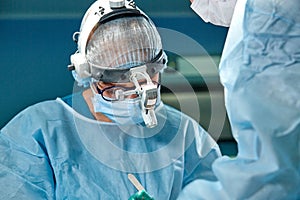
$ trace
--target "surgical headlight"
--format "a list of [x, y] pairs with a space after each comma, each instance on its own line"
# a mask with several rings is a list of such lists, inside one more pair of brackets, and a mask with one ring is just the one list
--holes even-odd
[[[92, 78], [96, 81], [113, 82], [129, 82], [129, 75], [130, 77], [129, 69], [116, 68], [102, 64], [95, 63], [93, 58], [87, 58], [87, 46], [90, 39], [97, 28], [101, 29], [101, 25], [119, 18], [128, 17], [142, 17], [146, 19], [151, 26], [155, 27], [150, 19], [142, 11], [138, 9], [133, 1], [117, 0], [98, 0], [88, 9], [81, 23], [80, 32], [74, 32], [73, 38], [78, 44], [78, 49], [75, 54], [71, 55], [71, 65], [68, 66], [69, 70], [75, 70], [77, 74], [80, 78]], [[147, 66], [146, 70], [150, 77], [157, 73], [165, 67], [166, 60], [165, 55], [161, 47], [154, 47], [159, 49], [156, 56], [146, 62], [131, 66], [130, 68], [137, 67], [143, 65]], [[109, 54], [110, 50], [105, 50], [101, 53], [106, 57], [106, 53]]]
[[143, 66], [145, 67], [145, 71], [151, 78], [156, 74], [160, 72], [161, 70], [165, 68], [166, 60], [164, 56], [162, 49], [157, 56], [149, 62], [141, 65], [135, 66], [131, 68], [125, 69], [120, 69], [105, 67], [101, 67], [91, 64], [90, 63], [91, 69], [91, 77], [96, 80], [98, 81], [109, 82], [113, 82], [124, 83], [131, 82], [130, 75], [131, 77], [131, 69]]

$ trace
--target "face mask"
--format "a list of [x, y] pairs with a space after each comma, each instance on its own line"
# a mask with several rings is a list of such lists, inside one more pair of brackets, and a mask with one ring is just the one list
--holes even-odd
[[[105, 115], [109, 118], [114, 122], [120, 124], [139, 124], [144, 122], [142, 115], [141, 105], [140, 107], [141, 98], [127, 99], [120, 101], [112, 101], [112, 102], [104, 100], [100, 94], [94, 92], [93, 88], [92, 90], [95, 96], [92, 99], [93, 106], [95, 112], [99, 112]], [[157, 106], [161, 103], [160, 96], [160, 86], [158, 89], [158, 93], [156, 105]]]
[[191, 6], [192, 9], [206, 22], [210, 22], [216, 25], [218, 25], [228, 27], [230, 26], [231, 20], [234, 10], [236, 2], [236, 0], [219, 0], [215, 1], [205, 0], [207, 1], [194, 0]]

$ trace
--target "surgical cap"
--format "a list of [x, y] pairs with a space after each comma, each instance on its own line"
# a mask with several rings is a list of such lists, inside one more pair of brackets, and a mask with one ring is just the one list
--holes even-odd
[[108, 67], [120, 69], [126, 69], [149, 62], [156, 57], [162, 48], [161, 39], [159, 34], [156, 28], [152, 22], [144, 17], [140, 16], [129, 16], [116, 19], [114, 19], [99, 25], [91, 36], [87, 45], [86, 56], [87, 60], [91, 65], [101, 67]]

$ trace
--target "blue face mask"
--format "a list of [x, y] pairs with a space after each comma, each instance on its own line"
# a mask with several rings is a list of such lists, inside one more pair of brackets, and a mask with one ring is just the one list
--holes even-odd
[[[104, 100], [102, 96], [100, 94], [96, 93], [92, 89], [94, 96], [92, 99], [93, 106], [95, 112], [99, 112], [105, 115], [114, 122], [120, 124], [139, 124], [144, 122], [142, 115], [142, 110], [140, 105], [141, 99], [140, 97], [132, 99], [127, 99], [120, 101], [110, 101]], [[160, 86], [158, 89], [158, 93], [156, 105], [157, 106], [161, 103], [160, 96]]]
[[94, 98], [93, 96], [92, 101], [94, 108], [94, 112], [99, 112], [105, 115], [114, 122], [118, 123], [119, 124], [135, 124], [142, 123], [143, 121], [140, 105], [140, 98], [131, 99], [120, 101], [112, 101], [112, 102], [104, 100], [100, 94], [94, 94]]

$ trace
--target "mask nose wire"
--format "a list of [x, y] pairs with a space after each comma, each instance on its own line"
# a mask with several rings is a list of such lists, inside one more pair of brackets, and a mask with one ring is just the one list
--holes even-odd
[[93, 95], [94, 95], [98, 94], [99, 93], [95, 91], [94, 87], [99, 87], [94, 85], [94, 84], [95, 83], [91, 81], [90, 83], [90, 87], [92, 91]]

